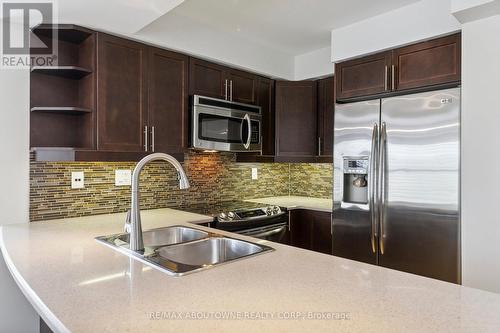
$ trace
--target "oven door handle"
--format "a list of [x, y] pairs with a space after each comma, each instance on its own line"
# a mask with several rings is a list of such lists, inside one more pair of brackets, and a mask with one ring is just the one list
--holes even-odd
[[243, 234], [246, 236], [257, 238], [267, 237], [280, 233], [285, 230], [287, 226], [285, 225], [277, 228], [273, 229], [272, 230], [258, 233], [257, 234], [249, 233]]
[[249, 114], [245, 114], [244, 119], [245, 120], [247, 121], [248, 127], [248, 135], [246, 143], [244, 143], [244, 148], [248, 150], [250, 146], [251, 142], [252, 131], [251, 124], [251, 120]]

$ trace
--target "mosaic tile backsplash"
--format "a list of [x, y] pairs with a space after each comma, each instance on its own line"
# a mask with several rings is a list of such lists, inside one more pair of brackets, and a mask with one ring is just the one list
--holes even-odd
[[[171, 166], [167, 166], [160, 162], [154, 163], [146, 167], [141, 174], [141, 208], [146, 209], [173, 207], [193, 202], [216, 202], [224, 200], [247, 199], [271, 196], [294, 195], [330, 198], [332, 190], [332, 166], [328, 164], [247, 163], [235, 163], [236, 155], [228, 153], [204, 153], [192, 151], [186, 153], [183, 164], [192, 188], [185, 190], [179, 190], [176, 172]], [[115, 169], [134, 169], [135, 163], [131, 162], [36, 162], [32, 156], [30, 167], [30, 220], [35, 221], [121, 212], [127, 211], [130, 205], [130, 186], [115, 186]], [[70, 180], [72, 171], [83, 171], [85, 175], [85, 189], [72, 189]], [[251, 167], [258, 168], [258, 180], [251, 180]]]

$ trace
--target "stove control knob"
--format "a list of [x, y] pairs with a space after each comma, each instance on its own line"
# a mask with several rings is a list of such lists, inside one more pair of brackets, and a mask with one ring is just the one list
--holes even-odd
[[275, 215], [281, 213], [281, 208], [278, 206], [274, 206], [273, 209], [273, 215]]
[[273, 210], [271, 206], [267, 206], [269, 207], [266, 207], [265, 212], [266, 210], [266, 215], [270, 216], [273, 215]]
[[220, 213], [218, 217], [219, 217], [219, 219], [223, 220], [227, 220], [228, 217], [226, 213]]
[[227, 215], [230, 220], [233, 220], [236, 216], [234, 212], [229, 212]]

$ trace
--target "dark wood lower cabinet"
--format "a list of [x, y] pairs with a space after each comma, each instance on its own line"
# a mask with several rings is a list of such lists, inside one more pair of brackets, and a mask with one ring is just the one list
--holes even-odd
[[290, 213], [290, 245], [301, 248], [327, 254], [332, 254], [331, 213], [308, 210], [292, 210]]

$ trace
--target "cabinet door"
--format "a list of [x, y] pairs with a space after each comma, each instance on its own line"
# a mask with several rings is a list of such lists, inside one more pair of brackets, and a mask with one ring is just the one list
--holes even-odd
[[329, 254], [333, 254], [332, 245], [332, 234], [331, 217], [331, 213], [327, 212], [310, 211], [310, 218], [312, 222], [312, 233], [311, 237], [312, 249], [314, 251]]
[[151, 134], [150, 151], [167, 153], [171, 154], [183, 152], [187, 145], [188, 99], [188, 66], [189, 58], [181, 54], [155, 48], [150, 48], [149, 55], [149, 100], [149, 122], [151, 129]]
[[350, 98], [367, 96], [390, 91], [391, 87], [391, 78], [389, 74], [392, 63], [392, 51], [389, 51], [369, 56], [336, 64], [335, 74], [336, 78], [337, 99], [341, 100]]
[[335, 84], [334, 76], [329, 78], [323, 79], [318, 81], [318, 118], [319, 152], [321, 156], [333, 156], [333, 127], [334, 117], [335, 95], [334, 82]]
[[294, 210], [290, 212], [290, 244], [293, 246], [327, 254], [332, 254], [331, 214], [328, 212], [321, 212], [309, 210]]
[[317, 156], [317, 86], [315, 81], [300, 81], [296, 82], [282, 81], [276, 83], [276, 122], [277, 150], [276, 155], [281, 156], [308, 157]]
[[429, 86], [433, 85], [459, 82], [461, 78], [461, 34], [456, 34], [447, 37], [436, 39], [397, 49], [394, 52], [395, 71], [396, 81], [396, 89], [401, 90]]
[[98, 150], [127, 151], [144, 151], [144, 128], [147, 124], [146, 71], [147, 67], [147, 47], [142, 44], [100, 33], [98, 37], [98, 89], [97, 93], [98, 117]]
[[293, 210], [289, 211], [290, 217], [290, 245], [296, 247], [302, 248], [303, 249], [312, 250], [312, 242], [311, 238], [312, 228], [310, 221], [308, 218], [308, 211], [304, 210]]
[[190, 93], [192, 95], [197, 95], [225, 99], [228, 94], [229, 86], [226, 87], [227, 75], [226, 68], [222, 66], [205, 61], [193, 58], [190, 58], [190, 69], [189, 67], [190, 75], [189, 79]]
[[230, 83], [229, 91], [230, 99], [235, 102], [250, 104], [256, 104], [256, 89], [257, 85], [258, 77], [252, 74], [245, 72], [231, 69], [228, 74], [228, 79]]
[[257, 88], [257, 104], [261, 107], [262, 115], [262, 122], [261, 126], [262, 132], [262, 155], [275, 155], [275, 125], [274, 92], [274, 80], [260, 77], [258, 81]]

